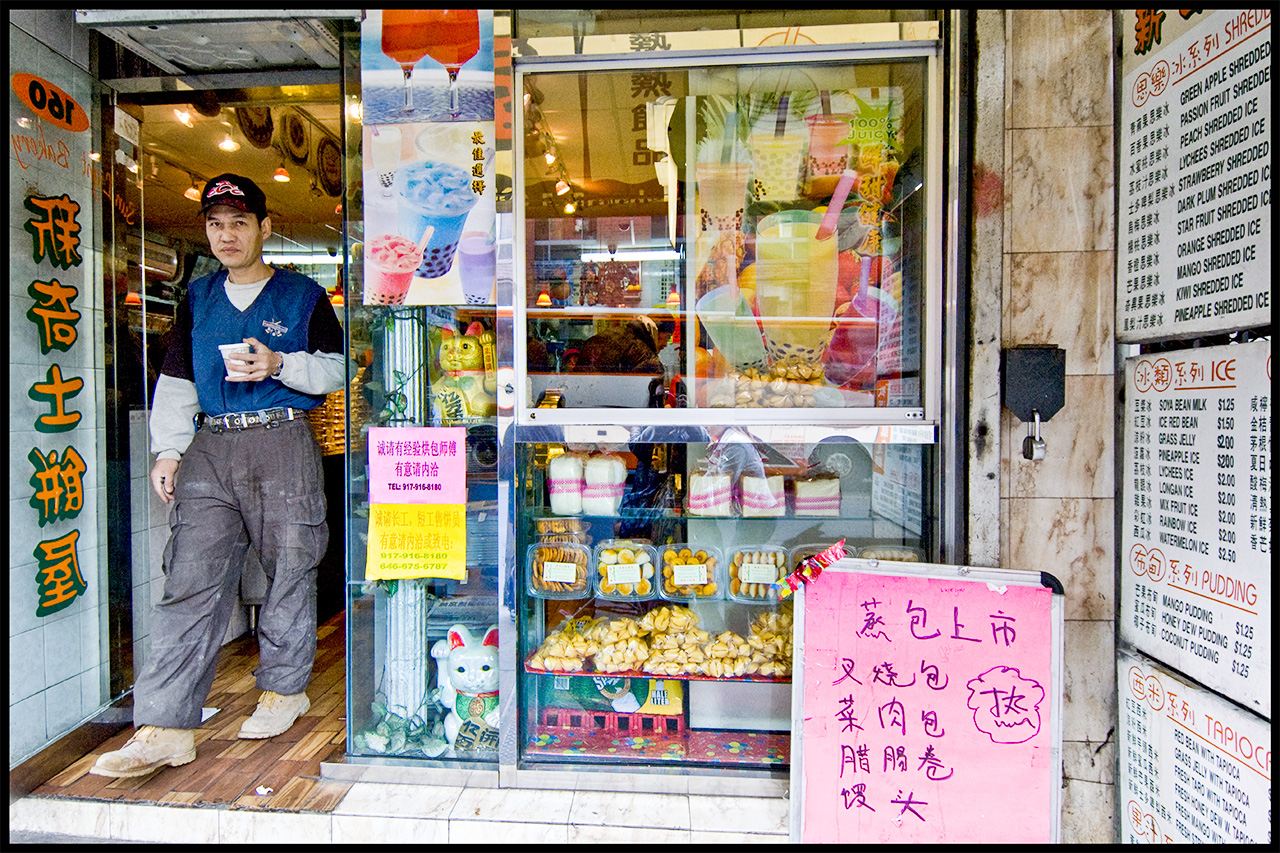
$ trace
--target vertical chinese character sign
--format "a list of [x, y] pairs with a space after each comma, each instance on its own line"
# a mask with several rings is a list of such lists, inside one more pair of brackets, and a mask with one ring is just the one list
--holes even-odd
[[370, 510], [366, 575], [370, 581], [430, 577], [464, 580], [466, 567], [465, 517], [466, 501], [466, 428], [416, 427], [412, 428], [370, 428], [368, 445], [370, 492]]
[[387, 10], [369, 10], [362, 27], [363, 156], [365, 196], [364, 305], [489, 304], [495, 303], [495, 152], [493, 12], [481, 10]]
[[[24, 466], [31, 526], [10, 531], [19, 540], [32, 533], [21, 549], [36, 558], [37, 617], [49, 616], [70, 606], [88, 587], [79, 552], [81, 530], [67, 523], [95, 522], [80, 517], [86, 506], [85, 478], [94, 455], [92, 442], [83, 445], [85, 430], [92, 431], [93, 389], [80, 374], [84, 364], [93, 362], [81, 339], [81, 292], [88, 267], [84, 263], [88, 247], [82, 242], [89, 232], [87, 182], [74, 155], [88, 144], [82, 135], [90, 126], [84, 106], [53, 81], [28, 73], [11, 74], [11, 113], [15, 121], [9, 172], [22, 204], [10, 211], [26, 236], [11, 246], [10, 276], [26, 285], [24, 332], [11, 343], [11, 380], [26, 387], [26, 397], [35, 403], [34, 415], [12, 421], [13, 430], [32, 431], [20, 439], [14, 435], [12, 464]], [[16, 453], [20, 443], [27, 453]]]
[[793, 793], [804, 822], [799, 841], [916, 843], [1047, 842], [1053, 839], [1060, 722], [1055, 717], [1052, 593], [1048, 588], [934, 577], [892, 576], [830, 569], [804, 588], [803, 675], [802, 729], [793, 733]]

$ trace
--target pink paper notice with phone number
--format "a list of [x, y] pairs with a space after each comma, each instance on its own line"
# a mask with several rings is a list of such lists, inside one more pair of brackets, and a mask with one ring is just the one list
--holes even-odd
[[805, 842], [982, 843], [1051, 841], [1052, 722], [1051, 718], [1051, 592], [1044, 587], [1010, 586], [998, 592], [981, 582], [827, 571], [805, 589], [804, 730], [793, 748], [803, 749]]
[[462, 427], [376, 427], [369, 430], [368, 441], [369, 467], [369, 499], [371, 504], [466, 504], [466, 429]]

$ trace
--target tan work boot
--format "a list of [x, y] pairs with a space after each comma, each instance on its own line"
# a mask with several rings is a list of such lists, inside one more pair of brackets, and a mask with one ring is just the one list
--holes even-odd
[[296, 694], [284, 695], [269, 691], [264, 691], [253, 714], [242, 725], [238, 737], [244, 739], [263, 739], [273, 737], [286, 731], [311, 707], [305, 692]]
[[180, 766], [193, 761], [196, 756], [194, 730], [146, 726], [141, 726], [121, 749], [101, 755], [88, 773], [107, 777], [124, 778], [143, 776], [163, 766]]

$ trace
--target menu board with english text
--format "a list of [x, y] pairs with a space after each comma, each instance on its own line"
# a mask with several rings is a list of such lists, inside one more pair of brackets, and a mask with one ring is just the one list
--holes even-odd
[[843, 558], [804, 585], [796, 595], [791, 760], [791, 840], [806, 843], [1048, 843], [1058, 839], [1061, 789], [1062, 629], [1063, 597], [1056, 580], [1038, 572]]
[[1118, 165], [1116, 339], [1128, 343], [1195, 336], [1268, 324], [1271, 316], [1271, 10], [1183, 10], [1192, 25], [1178, 37], [1161, 41], [1161, 31], [1177, 11], [1135, 10], [1124, 17], [1140, 37], [1136, 44], [1126, 35], [1125, 50], [1146, 59], [1126, 72], [1121, 83]]
[[1121, 636], [1137, 648], [1268, 718], [1271, 704], [1270, 457], [1271, 348], [1269, 340], [1245, 344], [1154, 353], [1130, 359], [1126, 364], [1121, 587]]
[[1117, 744], [1120, 798], [1120, 842], [1125, 843], [1271, 843], [1271, 735], [1269, 722], [1192, 683], [1188, 683], [1145, 656], [1120, 648], [1117, 655], [1119, 735]]

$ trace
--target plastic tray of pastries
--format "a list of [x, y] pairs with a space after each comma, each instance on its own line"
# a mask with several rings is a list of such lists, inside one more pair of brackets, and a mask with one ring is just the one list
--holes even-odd
[[596, 597], [613, 601], [644, 601], [654, 599], [656, 591], [656, 579], [655, 550], [647, 541], [636, 539], [609, 539], [599, 542], [595, 547], [592, 567], [593, 581]]
[[779, 590], [772, 585], [789, 572], [787, 551], [783, 548], [760, 545], [750, 545], [746, 547], [727, 549], [725, 554], [728, 576], [728, 598], [737, 601], [756, 604], [771, 604], [777, 602]]
[[528, 590], [534, 597], [555, 599], [582, 598], [590, 594], [591, 582], [592, 551], [588, 546], [571, 543], [536, 543], [527, 548]]
[[719, 600], [723, 598], [724, 589], [723, 558], [718, 548], [687, 543], [660, 546], [657, 550], [657, 564], [660, 568], [659, 574], [658, 593], [663, 599], [680, 602], [699, 600]]

